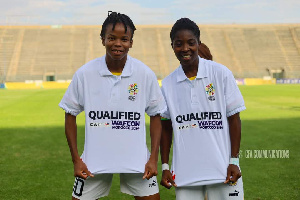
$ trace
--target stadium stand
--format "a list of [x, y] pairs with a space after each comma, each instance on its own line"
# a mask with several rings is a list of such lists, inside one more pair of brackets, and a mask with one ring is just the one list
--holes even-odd
[[[70, 80], [75, 71], [86, 62], [100, 56], [104, 55], [105, 51], [99, 35], [102, 26], [0, 26], [0, 83], [6, 82], [45, 81]], [[201, 32], [201, 39], [210, 49], [215, 61], [226, 65], [234, 74], [236, 78], [261, 78], [265, 77], [276, 78], [300, 78], [300, 24], [270, 24], [266, 25], [199, 25]], [[153, 69], [159, 79], [163, 78], [176, 68], [179, 64], [171, 48], [169, 34], [171, 26], [165, 25], [139, 25], [135, 33], [134, 40], [134, 48], [130, 50], [129, 54], [134, 57], [141, 60]]]

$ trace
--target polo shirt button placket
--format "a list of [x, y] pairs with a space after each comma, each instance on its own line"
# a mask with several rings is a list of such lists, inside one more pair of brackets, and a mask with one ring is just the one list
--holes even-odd
[[194, 86], [193, 82], [192, 84], [191, 91], [191, 103], [194, 105], [198, 105], [199, 103], [197, 98], [196, 89]]
[[119, 100], [119, 85], [120, 77], [116, 77], [116, 79], [113, 87], [111, 93], [111, 101], [114, 102], [118, 102]]

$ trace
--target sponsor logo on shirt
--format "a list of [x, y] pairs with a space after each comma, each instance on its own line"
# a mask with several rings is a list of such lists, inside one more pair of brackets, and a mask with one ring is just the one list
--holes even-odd
[[115, 119], [122, 120], [120, 119], [131, 120], [140, 120], [140, 114], [139, 112], [135, 112], [117, 111], [89, 111], [89, 118], [93, 120], [100, 119]]
[[199, 127], [201, 129], [223, 129], [223, 127], [222, 120], [212, 120], [210, 121], [198, 121]]
[[197, 128], [198, 127], [196, 123], [195, 124], [191, 124], [183, 125], [178, 126], [179, 131], [180, 130], [184, 130], [192, 128]]
[[128, 88], [129, 95], [128, 99], [132, 101], [134, 101], [138, 92], [138, 85], [135, 83], [131, 84], [130, 84]]
[[97, 128], [104, 127], [111, 127], [111, 129], [118, 129], [135, 130], [139, 130], [140, 128], [140, 118], [141, 114], [139, 112], [109, 111], [90, 111], [88, 115], [90, 119], [95, 120], [105, 119], [104, 120], [110, 119], [112, 121], [108, 122], [100, 123], [94, 122], [90, 122], [90, 126], [93, 127], [99, 127]]
[[[201, 112], [197, 113], [193, 113], [182, 115], [180, 115], [176, 116], [176, 122], [183, 125], [178, 126], [179, 131], [180, 130], [184, 130], [192, 128], [209, 129], [223, 129], [222, 115], [221, 112]], [[189, 124], [181, 124], [185, 122], [190, 122], [188, 121], [197, 121], [197, 123]]]
[[200, 112], [196, 113], [193, 113], [181, 115], [176, 116], [176, 119], [177, 123], [183, 123], [184, 121], [201, 120], [212, 120], [221, 119], [222, 117], [222, 116], [221, 112]]
[[206, 93], [208, 95], [208, 99], [211, 101], [214, 101], [215, 99], [214, 95], [215, 93], [215, 89], [212, 83], [211, 83], [205, 87]]
[[122, 121], [112, 120], [112, 129], [120, 129], [135, 130], [139, 130], [140, 122], [141, 121]]
[[91, 121], [90, 126], [95, 127], [110, 127], [110, 123], [105, 122], [103, 123], [96, 123], [92, 122]]

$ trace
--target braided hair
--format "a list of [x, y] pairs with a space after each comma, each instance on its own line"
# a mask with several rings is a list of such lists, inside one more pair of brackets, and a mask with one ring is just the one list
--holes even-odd
[[117, 23], [122, 23], [124, 25], [125, 29], [125, 34], [127, 31], [127, 26], [131, 29], [132, 35], [131, 40], [133, 37], [134, 31], [136, 30], [135, 26], [132, 21], [127, 15], [115, 12], [109, 11], [108, 12], [108, 16], [105, 20], [102, 26], [102, 29], [100, 34], [101, 38], [104, 38], [105, 36], [106, 28], [108, 24], [113, 24], [113, 26], [112, 30], [114, 30]]
[[175, 37], [175, 35], [178, 31], [183, 30], [188, 30], [192, 31], [194, 35], [197, 39], [198, 42], [201, 43], [200, 38], [200, 32], [199, 28], [196, 23], [188, 18], [182, 18], [178, 20], [177, 20], [175, 24], [173, 26], [171, 30], [170, 35], [171, 43], [172, 43]]

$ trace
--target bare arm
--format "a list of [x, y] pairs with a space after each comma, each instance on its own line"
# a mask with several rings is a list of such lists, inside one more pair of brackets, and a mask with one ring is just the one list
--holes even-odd
[[[161, 158], [162, 164], [165, 163], [169, 164], [169, 158], [170, 150], [172, 142], [172, 134], [173, 130], [172, 128], [172, 124], [171, 120], [163, 120], [161, 121], [162, 125], [162, 133], [160, 146], [161, 154]], [[172, 178], [172, 174], [171, 174], [170, 170], [163, 170], [162, 174], [161, 185], [169, 189], [172, 185], [176, 187], [177, 186]], [[169, 184], [170, 182], [171, 184], [171, 185]]]
[[80, 157], [78, 153], [77, 144], [77, 131], [76, 116], [70, 115], [72, 114], [65, 113], [65, 133], [68, 143], [70, 150], [70, 151], [72, 158], [73, 163], [78, 161], [79, 159], [80, 161]]
[[155, 115], [157, 116], [150, 116], [150, 127], [151, 147], [151, 155], [148, 162], [147, 162], [145, 166], [145, 170], [144, 174], [143, 179], [149, 179], [153, 176], [155, 176], [158, 174], [157, 169], [157, 163], [158, 159], [159, 147], [161, 136], [161, 128], [160, 115]]
[[[234, 158], [238, 158], [239, 154], [240, 145], [241, 137], [241, 122], [240, 118], [239, 113], [237, 113], [229, 117], [228, 118], [229, 130], [230, 134], [231, 148], [231, 157]], [[230, 164], [228, 167], [227, 171], [227, 175], [225, 183], [227, 183], [230, 181], [235, 182], [241, 177], [241, 173], [238, 167], [238, 166]]]
[[172, 142], [172, 134], [173, 130], [172, 128], [172, 124], [171, 120], [163, 120], [161, 121], [162, 125], [162, 129], [161, 144], [160, 143], [161, 151], [161, 159], [162, 163], [169, 163], [169, 155]]
[[74, 167], [74, 176], [76, 177], [80, 177], [85, 179], [89, 176], [93, 177], [93, 176], [90, 171], [88, 171], [87, 167], [84, 162], [80, 159], [80, 157], [78, 153], [77, 144], [77, 131], [76, 116], [70, 115], [72, 114], [65, 113], [65, 133], [68, 143]]
[[241, 122], [240, 118], [239, 113], [237, 113], [233, 115], [229, 117], [228, 116], [229, 130], [230, 134], [231, 148], [231, 157], [237, 158], [239, 153], [241, 137]]

